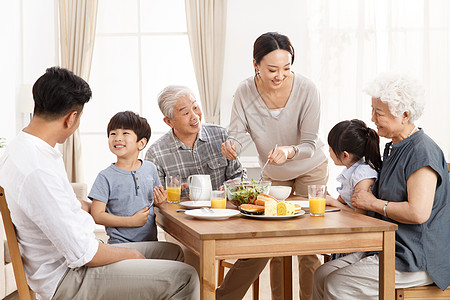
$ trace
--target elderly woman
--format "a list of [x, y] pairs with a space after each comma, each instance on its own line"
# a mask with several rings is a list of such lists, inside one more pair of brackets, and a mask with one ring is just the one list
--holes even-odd
[[[443, 290], [450, 284], [450, 257], [447, 253], [450, 240], [450, 225], [449, 182], [447, 165], [442, 151], [432, 139], [424, 133], [423, 129], [416, 127], [414, 123], [422, 114], [423, 106], [421, 99], [423, 89], [416, 81], [404, 75], [388, 73], [379, 75], [365, 90], [372, 98], [372, 121], [376, 124], [379, 135], [392, 140], [385, 147], [381, 172], [373, 192], [360, 190], [355, 192], [352, 198], [352, 203], [355, 207], [367, 210], [373, 216], [398, 224], [398, 229], [396, 233], [395, 286], [399, 288], [428, 285], [434, 283]], [[327, 263], [315, 271], [313, 299], [378, 299], [378, 275], [379, 261], [378, 254], [368, 253], [355, 253]]]

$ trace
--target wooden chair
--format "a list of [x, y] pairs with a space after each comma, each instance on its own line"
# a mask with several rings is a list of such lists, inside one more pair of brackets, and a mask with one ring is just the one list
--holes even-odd
[[449, 179], [450, 177], [450, 163], [447, 163], [447, 165], [449, 172]]
[[33, 291], [29, 288], [24, 270], [23, 263], [18, 244], [16, 235], [15, 228], [12, 222], [9, 209], [7, 205], [6, 198], [4, 193], [4, 189], [0, 185], [0, 209], [3, 221], [9, 250], [13, 267], [14, 275], [20, 300], [30, 300], [35, 299], [35, 295]]
[[[223, 281], [224, 277], [224, 269], [225, 267], [230, 269], [233, 265], [234, 264], [225, 260], [219, 260], [218, 263], [218, 286], [220, 286]], [[252, 299], [254, 300], [258, 300], [259, 298], [259, 277], [253, 282], [252, 287]]]
[[450, 299], [450, 288], [448, 288], [444, 291], [443, 291], [435, 285], [431, 285], [427, 286], [416, 287], [406, 288], [400, 288], [395, 290], [396, 296], [395, 300], [427, 300], [425, 299], [441, 300]]

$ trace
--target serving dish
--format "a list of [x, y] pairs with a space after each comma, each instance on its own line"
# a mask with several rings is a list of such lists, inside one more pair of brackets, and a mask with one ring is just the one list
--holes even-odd
[[288, 198], [291, 193], [292, 187], [288, 186], [271, 186], [270, 188], [269, 195], [273, 196], [275, 198], [280, 201], [283, 201]]
[[179, 203], [182, 206], [186, 208], [198, 208], [207, 207], [211, 207], [211, 202], [209, 201], [183, 201]]
[[237, 206], [248, 203], [253, 204], [259, 194], [268, 194], [270, 190], [271, 181], [260, 181], [260, 182], [252, 180], [231, 180], [224, 183], [225, 189], [225, 194], [227, 199], [232, 203]]
[[237, 210], [233, 209], [207, 209], [209, 210], [203, 209], [193, 209], [195, 210], [191, 210], [185, 211], [185, 214], [193, 217], [198, 219], [209, 220], [224, 220], [229, 218], [240, 214], [241, 213]]
[[243, 213], [241, 210], [240, 214], [243, 216], [251, 218], [266, 220], [282, 220], [289, 219], [293, 218], [298, 217], [305, 214], [305, 210], [301, 210], [292, 215], [276, 216], [267, 216], [263, 214], [262, 215], [250, 214]]

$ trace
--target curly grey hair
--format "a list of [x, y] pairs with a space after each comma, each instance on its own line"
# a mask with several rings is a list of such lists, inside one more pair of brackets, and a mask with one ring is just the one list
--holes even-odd
[[173, 119], [174, 113], [174, 107], [177, 102], [181, 97], [188, 96], [193, 99], [195, 99], [195, 96], [191, 89], [185, 86], [179, 85], [169, 85], [160, 92], [158, 96], [158, 104], [161, 111], [164, 116], [170, 119]]
[[423, 100], [424, 90], [422, 84], [417, 80], [405, 74], [389, 72], [379, 74], [372, 82], [367, 84], [364, 90], [367, 94], [374, 98], [379, 98], [383, 103], [387, 103], [391, 114], [397, 117], [401, 117], [404, 112], [409, 112], [410, 116], [409, 123], [414, 123], [423, 114], [424, 108], [424, 104]]

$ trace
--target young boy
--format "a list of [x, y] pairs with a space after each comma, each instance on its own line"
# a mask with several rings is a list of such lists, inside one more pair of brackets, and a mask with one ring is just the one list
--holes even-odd
[[139, 152], [144, 149], [151, 135], [151, 129], [146, 119], [130, 111], [118, 112], [110, 121], [107, 128], [109, 150], [117, 156], [117, 162], [112, 164], [107, 168], [99, 173], [88, 196], [92, 200], [91, 213], [97, 224], [105, 225], [109, 244], [146, 241], [157, 241], [157, 232], [153, 204], [158, 205], [167, 199], [164, 189], [160, 184], [156, 166], [151, 162], [138, 159]]

